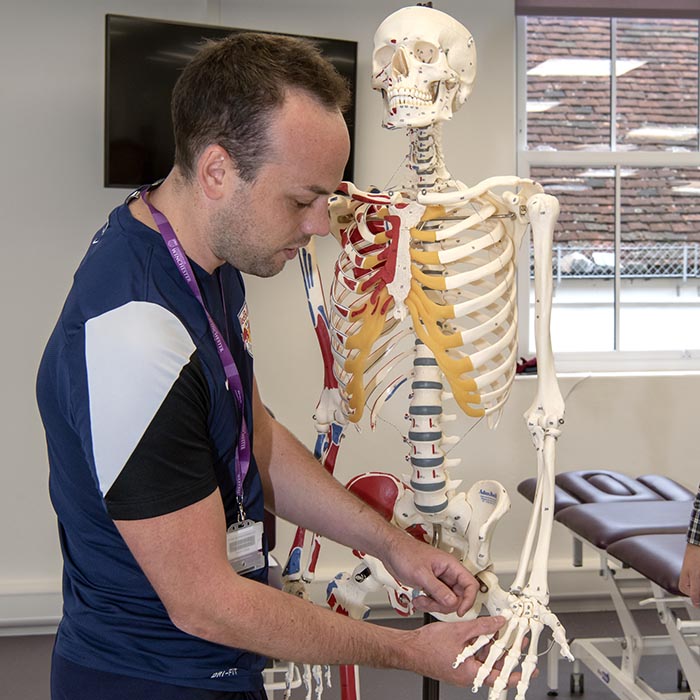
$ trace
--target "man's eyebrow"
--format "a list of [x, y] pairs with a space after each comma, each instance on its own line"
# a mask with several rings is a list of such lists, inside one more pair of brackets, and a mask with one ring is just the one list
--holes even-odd
[[312, 193], [319, 195], [329, 196], [333, 193], [320, 186], [316, 185], [308, 185], [303, 188]]

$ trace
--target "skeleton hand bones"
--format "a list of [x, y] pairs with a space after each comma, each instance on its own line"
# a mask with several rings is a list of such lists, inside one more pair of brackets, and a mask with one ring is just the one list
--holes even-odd
[[474, 680], [472, 688], [473, 692], [481, 688], [485, 680], [494, 669], [497, 661], [502, 658], [502, 666], [489, 694], [489, 700], [495, 700], [506, 687], [511, 674], [520, 660], [524, 644], [528, 644], [528, 651], [522, 661], [522, 675], [517, 687], [516, 700], [524, 700], [529, 683], [537, 664], [538, 644], [541, 633], [545, 627], [551, 628], [553, 641], [559, 644], [561, 656], [573, 660], [566, 638], [564, 629], [557, 618], [546, 605], [529, 596], [506, 592], [498, 586], [496, 576], [490, 572], [484, 572], [479, 576], [488, 588], [485, 604], [491, 614], [503, 616], [506, 620], [506, 624], [497, 637], [493, 634], [482, 635], [460, 653], [453, 664], [457, 667], [491, 643], [489, 652]]

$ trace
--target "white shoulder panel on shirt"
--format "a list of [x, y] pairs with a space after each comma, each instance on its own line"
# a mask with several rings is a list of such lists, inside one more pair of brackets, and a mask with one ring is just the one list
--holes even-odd
[[86, 322], [85, 330], [85, 346], [93, 451], [101, 492], [105, 495], [113, 484], [185, 365], [189, 362], [196, 347], [189, 334], [181, 322], [172, 312], [154, 303], [133, 301]]

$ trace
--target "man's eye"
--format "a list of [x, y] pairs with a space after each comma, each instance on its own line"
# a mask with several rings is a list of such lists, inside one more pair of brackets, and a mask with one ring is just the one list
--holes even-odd
[[310, 202], [297, 200], [296, 199], [295, 204], [298, 208], [307, 208], [313, 204], [313, 201], [308, 201]]

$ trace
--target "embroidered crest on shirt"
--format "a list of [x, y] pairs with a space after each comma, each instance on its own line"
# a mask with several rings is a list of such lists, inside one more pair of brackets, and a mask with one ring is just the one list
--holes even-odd
[[242, 339], [246, 349], [250, 356], [253, 357], [252, 348], [252, 341], [250, 328], [248, 307], [245, 301], [238, 314], [238, 318], [241, 330]]

